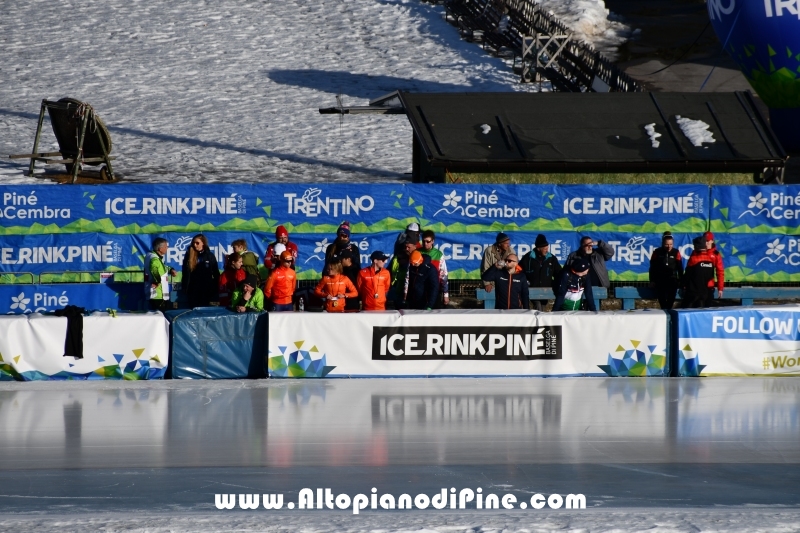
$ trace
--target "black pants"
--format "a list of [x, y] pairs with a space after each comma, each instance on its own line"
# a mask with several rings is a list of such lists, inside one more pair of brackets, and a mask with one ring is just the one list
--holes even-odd
[[162, 313], [169, 309], [171, 304], [170, 300], [156, 299], [149, 299], [149, 309], [152, 311], [161, 311]]
[[698, 293], [687, 292], [684, 296], [682, 308], [686, 309], [697, 308], [704, 308], [708, 307], [712, 300], [712, 294], [709, 290], [697, 292]]
[[677, 293], [678, 285], [676, 280], [670, 280], [665, 282], [659, 282], [656, 287], [657, 298], [659, 302], [660, 308], [668, 310], [673, 308]]

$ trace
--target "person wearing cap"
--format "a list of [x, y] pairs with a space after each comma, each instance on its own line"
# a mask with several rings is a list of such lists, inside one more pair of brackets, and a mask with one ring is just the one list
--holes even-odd
[[682, 308], [706, 308], [713, 295], [713, 284], [716, 259], [712, 252], [706, 248], [707, 244], [706, 236], [698, 236], [693, 241], [694, 249], [687, 262], [682, 281], [683, 296]]
[[291, 268], [295, 269], [299, 249], [296, 243], [290, 241], [288, 232], [284, 226], [281, 225], [277, 227], [275, 232], [276, 240], [268, 245], [267, 251], [264, 260], [264, 264], [268, 271], [272, 271], [274, 268], [279, 267], [281, 263], [279, 259], [280, 253], [274, 253], [274, 247], [279, 244], [285, 245], [285, 249], [291, 252], [292, 258]]
[[390, 288], [391, 282], [391, 277], [389, 271], [384, 268], [386, 259], [389, 257], [381, 251], [376, 251], [371, 254], [370, 258], [372, 264], [362, 269], [359, 273], [356, 285], [362, 304], [362, 310], [367, 311], [382, 311], [386, 309], [387, 294]]
[[[345, 221], [337, 228], [337, 239], [326, 248], [325, 263], [326, 268], [332, 261], [337, 260], [341, 263], [342, 269], [342, 273], [349, 278], [354, 287], [357, 282], [358, 275], [361, 269], [361, 260], [360, 251], [357, 245], [351, 242], [351, 231], [349, 222]], [[359, 302], [357, 297], [347, 299], [346, 303], [348, 311], [355, 311], [359, 310]]]
[[579, 257], [588, 259], [590, 267], [589, 278], [592, 286], [601, 286], [607, 289], [610, 288], [610, 282], [606, 262], [612, 258], [614, 254], [614, 250], [612, 246], [602, 240], [594, 241], [590, 236], [582, 236], [580, 242], [579, 249], [573, 252], [569, 255], [565, 264], [565, 268], [569, 266], [572, 261]]
[[[548, 287], [552, 289], [554, 294], [560, 284], [562, 268], [557, 258], [549, 253], [549, 243], [544, 234], [539, 234], [535, 240], [534, 247], [531, 251], [522, 256], [519, 264], [528, 283], [529, 287]], [[547, 304], [547, 300], [532, 300], [534, 310], [542, 311]]]
[[422, 232], [422, 246], [419, 250], [422, 254], [430, 257], [432, 265], [437, 269], [439, 278], [439, 291], [442, 296], [442, 302], [444, 306], [449, 305], [449, 279], [446, 261], [443, 253], [438, 249], [434, 247], [435, 239], [435, 232], [429, 229]]
[[406, 276], [405, 287], [405, 308], [409, 309], [426, 310], [432, 310], [438, 301], [439, 282], [438, 273], [432, 264], [430, 256], [424, 255], [419, 250], [414, 250], [409, 257], [409, 264]]
[[325, 274], [322, 279], [316, 287], [314, 293], [319, 297], [325, 299], [325, 310], [328, 312], [346, 312], [346, 302], [351, 299], [355, 299], [359, 296], [357, 289], [347, 276], [343, 275], [343, 269], [341, 260], [337, 259], [333, 259], [326, 268]]
[[147, 256], [145, 260], [146, 267], [145, 274], [145, 292], [148, 298], [150, 310], [166, 311], [170, 300], [170, 284], [168, 279], [168, 275], [174, 277], [178, 274], [174, 268], [168, 268], [165, 263], [165, 259], [168, 249], [168, 241], [163, 238], [156, 238], [152, 244], [152, 250]]
[[[510, 237], [504, 232], [498, 233], [494, 244], [487, 247], [484, 252], [480, 268], [481, 277], [490, 268], [498, 262], [506, 259], [513, 251], [511, 247]], [[487, 292], [491, 292], [494, 287], [494, 283], [489, 281], [484, 281], [484, 287]]]
[[231, 246], [234, 252], [238, 254], [242, 257], [242, 267], [247, 274], [251, 274], [256, 276], [259, 283], [261, 282], [261, 274], [259, 271], [259, 260], [257, 255], [253, 252], [248, 250], [246, 239], [237, 239], [232, 242]]
[[264, 295], [270, 302], [270, 311], [276, 312], [289, 311], [294, 311], [293, 301], [293, 297], [297, 283], [295, 271], [291, 267], [293, 259], [292, 253], [287, 249], [282, 252], [279, 258], [281, 264], [274, 269], [265, 286]]
[[232, 310], [238, 313], [242, 313], [250, 311], [254, 311], [259, 312], [264, 311], [264, 293], [258, 287], [257, 279], [255, 275], [249, 274], [240, 285], [233, 293], [231, 306]]
[[405, 303], [406, 281], [410, 257], [413, 252], [417, 250], [417, 245], [412, 241], [406, 241], [400, 249], [392, 258], [389, 264], [388, 268], [390, 275], [390, 289], [388, 299], [392, 301], [395, 309], [402, 309]]
[[421, 229], [418, 223], [414, 222], [408, 224], [405, 230], [399, 234], [395, 242], [393, 251], [394, 255], [401, 253], [407, 243], [414, 243], [417, 248], [419, 248], [420, 234]]
[[556, 299], [552, 311], [571, 311], [583, 309], [591, 311], [597, 311], [593, 296], [592, 285], [590, 278], [591, 263], [588, 257], [577, 255], [562, 271], [560, 284], [556, 294]]
[[235, 290], [246, 277], [247, 273], [243, 268], [243, 258], [238, 252], [233, 252], [226, 257], [226, 265], [219, 279], [219, 298], [220, 306], [230, 307], [232, 295]]
[[518, 256], [512, 252], [504, 260], [500, 260], [481, 275], [483, 281], [490, 281], [494, 283], [497, 289], [495, 303], [495, 309], [529, 309], [529, 289], [526, 277], [518, 263]]
[[713, 296], [713, 288], [716, 286], [718, 290], [718, 298], [723, 298], [724, 282], [724, 267], [722, 255], [716, 247], [713, 233], [709, 231], [704, 234], [704, 239], [706, 243], [706, 250], [714, 257], [714, 271], [716, 279], [716, 285], [713, 279], [708, 282]]
[[659, 304], [661, 309], [672, 309], [675, 301], [677, 290], [680, 285], [683, 274], [683, 266], [682, 257], [679, 250], [674, 247], [674, 239], [670, 231], [665, 231], [662, 236], [662, 246], [654, 250], [650, 257], [649, 275], [650, 287], [655, 288]]

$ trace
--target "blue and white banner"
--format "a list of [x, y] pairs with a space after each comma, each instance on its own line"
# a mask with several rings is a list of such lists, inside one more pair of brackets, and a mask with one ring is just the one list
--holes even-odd
[[756, 307], [740, 307], [677, 311], [678, 329], [678, 371], [681, 376], [735, 375], [796, 375], [800, 373], [800, 306], [788, 306]]
[[0, 314], [24, 314], [54, 311], [69, 305], [74, 305], [91, 310], [119, 309], [126, 310], [142, 310], [146, 304], [143, 283], [124, 283], [66, 284], [25, 285], [0, 285]]
[[712, 188], [711, 230], [717, 232], [795, 234], [800, 226], [800, 186], [794, 185], [781, 186], [771, 185], [769, 186], [721, 186]]

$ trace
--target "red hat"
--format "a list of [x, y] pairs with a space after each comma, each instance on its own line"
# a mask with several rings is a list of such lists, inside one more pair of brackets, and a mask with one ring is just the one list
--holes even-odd
[[281, 225], [277, 227], [276, 232], [276, 238], [284, 237], [288, 237], [288, 232], [284, 226], [282, 225]]
[[705, 232], [704, 237], [706, 241], [714, 241], [714, 237], [713, 233], [709, 231], [710, 232]]

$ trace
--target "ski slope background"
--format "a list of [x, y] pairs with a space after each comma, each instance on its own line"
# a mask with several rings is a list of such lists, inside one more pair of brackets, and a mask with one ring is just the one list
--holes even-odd
[[[422, 92], [475, 91], [533, 91], [534, 86], [520, 84], [509, 65], [486, 54], [478, 45], [460, 40], [457, 30], [443, 19], [444, 8], [412, 0], [296, 0], [274, 1], [222, 0], [161, 2], [154, 0], [27, 0], [3, 2], [0, 20], [0, 184], [43, 183], [23, 176], [28, 160], [8, 160], [7, 155], [31, 152], [41, 99], [78, 98], [92, 105], [111, 131], [115, 170], [130, 182], [266, 182], [387, 181], [410, 179], [412, 130], [404, 116], [346, 116], [318, 115], [318, 108], [334, 106], [337, 93], [343, 95], [344, 105], [358, 105], [397, 89]], [[543, 5], [576, 31], [578, 36], [609, 56], [631, 35], [631, 29], [613, 18], [601, 0], [543, 0]], [[47, 120], [40, 152], [59, 149]]]

